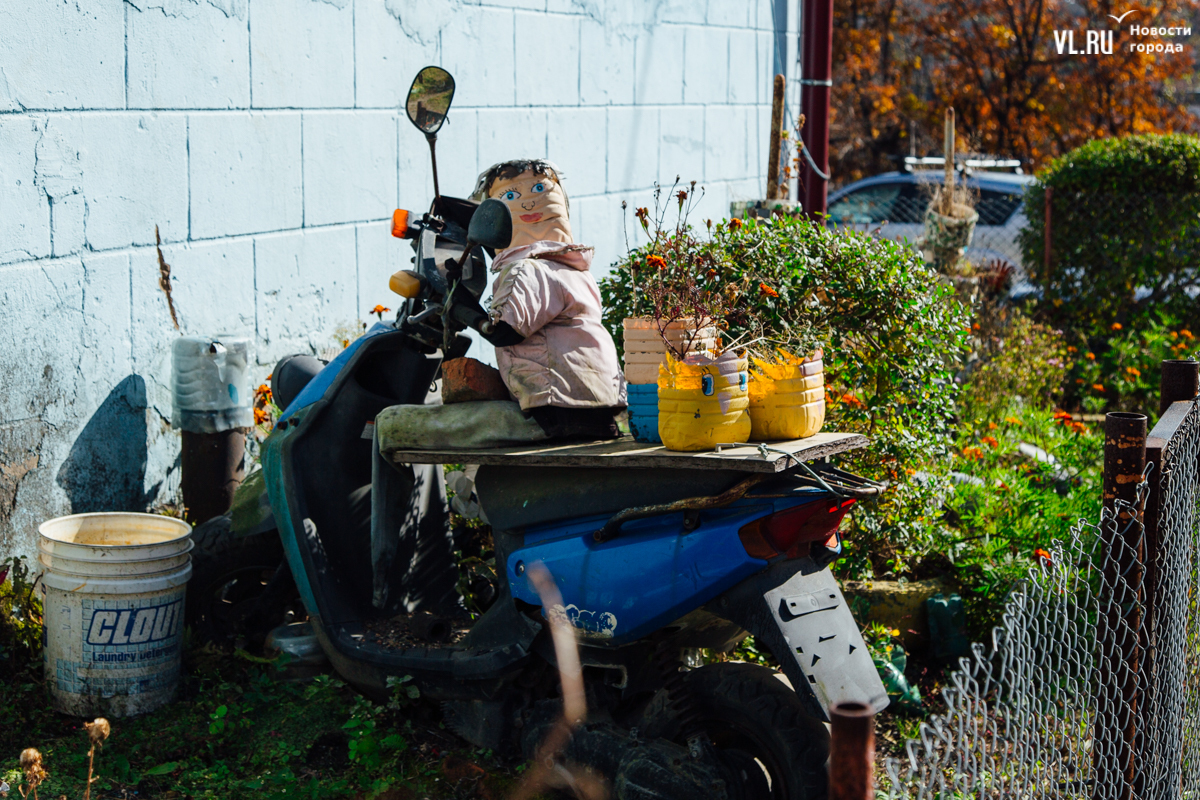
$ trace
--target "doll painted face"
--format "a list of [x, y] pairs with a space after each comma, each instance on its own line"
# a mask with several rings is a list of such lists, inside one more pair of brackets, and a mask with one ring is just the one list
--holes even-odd
[[569, 221], [565, 194], [558, 182], [552, 175], [538, 175], [530, 169], [512, 178], [496, 180], [490, 188], [489, 196], [505, 202], [511, 212], [513, 223], [513, 235], [510, 248], [532, 244], [538, 241], [573, 242]]

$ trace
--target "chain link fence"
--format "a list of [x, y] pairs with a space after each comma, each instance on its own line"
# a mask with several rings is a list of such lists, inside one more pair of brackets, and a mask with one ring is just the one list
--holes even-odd
[[[924, 219], [932, 197], [930, 189], [919, 184], [896, 183], [866, 187], [829, 204], [830, 223], [836, 227], [867, 232], [880, 237], [917, 246], [925, 233]], [[977, 190], [975, 209], [979, 215], [971, 242], [963, 256], [978, 269], [994, 268], [1000, 264], [1009, 266], [1024, 275], [1020, 236], [1027, 223], [1022, 207], [1023, 195], [986, 190]]]
[[907, 743], [907, 759], [889, 759], [878, 779], [880, 797], [896, 800], [918, 798], [1082, 798], [1112, 800], [1200, 797], [1200, 407], [1195, 401], [1173, 403], [1145, 441], [1146, 469], [1134, 503], [1108, 503], [1098, 525], [1082, 520], [1064, 541], [1055, 542], [1009, 597], [1001, 625], [994, 630], [991, 650], [978, 645], [950, 676], [944, 694], [947, 710], [921, 725], [919, 737]]

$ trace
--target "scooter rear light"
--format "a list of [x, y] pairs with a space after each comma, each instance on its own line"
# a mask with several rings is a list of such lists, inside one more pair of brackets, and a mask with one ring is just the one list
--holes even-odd
[[808, 545], [815, 542], [836, 547], [837, 530], [849, 507], [854, 503], [853, 499], [822, 498], [816, 501], [793, 507], [757, 519], [739, 528], [739, 537], [747, 554], [754, 558], [767, 560], [784, 553], [790, 558], [799, 557], [808, 553]]
[[392, 236], [397, 238], [404, 239], [409, 238], [410, 234], [409, 229], [409, 223], [410, 211], [403, 209], [396, 209], [393, 214], [392, 229]]

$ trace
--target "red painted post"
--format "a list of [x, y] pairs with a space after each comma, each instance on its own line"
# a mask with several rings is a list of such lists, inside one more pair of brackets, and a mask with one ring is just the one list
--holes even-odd
[[[833, 0], [808, 0], [804, 4], [802, 53], [803, 69], [801, 80], [801, 111], [805, 120], [802, 130], [802, 138], [809, 154], [821, 173], [829, 175], [829, 115], [832, 75]], [[804, 210], [813, 220], [822, 217], [827, 209], [828, 180], [817, 174], [806, 158], [801, 158], [802, 201]]]
[[829, 800], [872, 800], [874, 796], [874, 713], [868, 705], [855, 702], [843, 702], [830, 709], [831, 728], [830, 777]]

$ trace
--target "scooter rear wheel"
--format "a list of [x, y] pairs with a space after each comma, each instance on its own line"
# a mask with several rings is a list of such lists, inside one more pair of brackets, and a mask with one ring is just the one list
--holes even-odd
[[192, 535], [195, 545], [192, 555], [193, 575], [188, 585], [185, 612], [186, 619], [201, 640], [257, 648], [272, 628], [284, 622], [287, 609], [293, 602], [296, 590], [284, 559], [283, 546], [275, 529], [249, 534], [239, 534], [233, 530], [230, 517], [226, 515], [213, 518], [195, 528]]
[[[827, 796], [827, 768], [829, 737], [825, 725], [808, 714], [799, 697], [768, 668], [744, 663], [717, 663], [687, 672], [684, 681], [695, 702], [698, 719], [735, 780], [741, 780], [741, 787], [731, 787], [730, 796], [754, 800], [824, 800]], [[680, 739], [681, 732], [669, 721], [665, 731], [667, 738]]]

